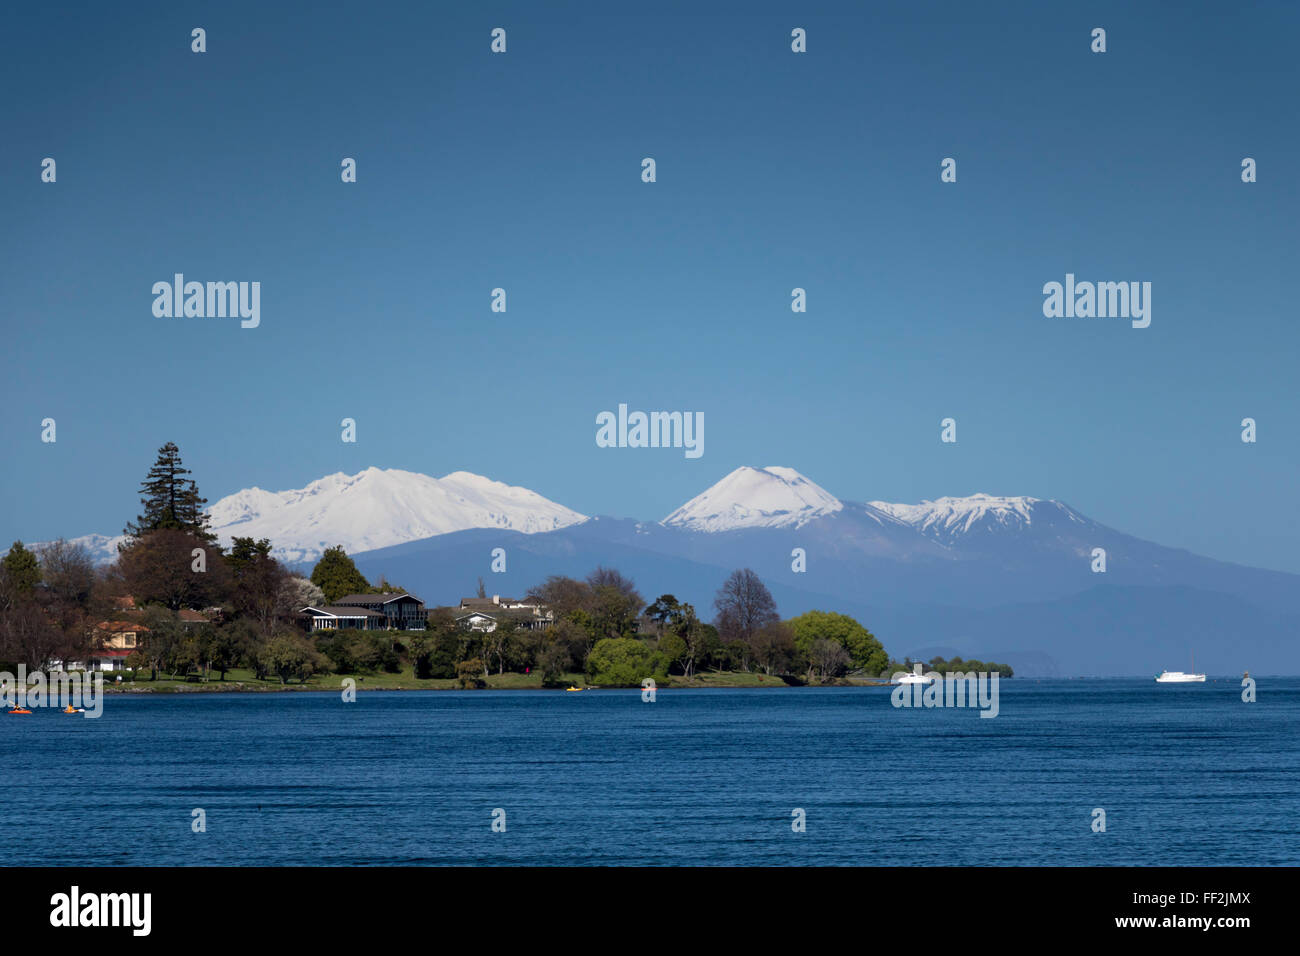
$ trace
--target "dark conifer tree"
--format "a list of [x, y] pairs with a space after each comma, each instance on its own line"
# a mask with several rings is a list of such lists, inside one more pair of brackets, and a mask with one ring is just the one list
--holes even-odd
[[202, 510], [208, 501], [199, 495], [195, 480], [185, 477], [192, 472], [184, 468], [177, 444], [168, 441], [159, 451], [157, 459], [141, 486], [143, 513], [125, 528], [124, 533], [133, 538], [138, 538], [150, 532], [160, 530], [181, 530], [208, 542], [214, 541], [215, 537], [208, 529], [209, 515]]

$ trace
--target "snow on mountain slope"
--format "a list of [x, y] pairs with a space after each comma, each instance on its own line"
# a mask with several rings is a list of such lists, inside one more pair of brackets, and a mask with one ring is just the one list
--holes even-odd
[[[92, 533], [67, 540], [69, 545], [84, 547], [89, 554], [95, 565], [112, 563], [118, 556], [118, 545], [127, 540], [125, 535], [118, 535], [114, 536]], [[44, 542], [31, 545], [32, 549], [38, 549], [51, 542]]]
[[1054, 526], [1064, 523], [1091, 524], [1085, 518], [1059, 502], [1023, 496], [994, 496], [978, 493], [967, 497], [945, 497], [913, 505], [872, 501], [870, 505], [912, 526], [922, 533], [946, 543], [952, 543], [971, 535], [1004, 531], [1028, 531], [1034, 528], [1035, 517], [1042, 524], [1050, 523]]
[[419, 473], [371, 467], [356, 475], [332, 474], [293, 491], [271, 492], [252, 487], [221, 499], [211, 506], [211, 528], [225, 546], [234, 535], [270, 539], [278, 556], [290, 562], [315, 560], [327, 548], [340, 543], [350, 554], [470, 528], [498, 528], [530, 534], [550, 531], [588, 520], [582, 515], [524, 488], [512, 486], [463, 471], [437, 479]]
[[773, 465], [762, 469], [744, 466], [737, 469], [663, 519], [662, 525], [694, 531], [714, 532], [763, 527], [798, 527], [814, 519], [839, 512], [844, 508], [843, 503], [793, 469]]

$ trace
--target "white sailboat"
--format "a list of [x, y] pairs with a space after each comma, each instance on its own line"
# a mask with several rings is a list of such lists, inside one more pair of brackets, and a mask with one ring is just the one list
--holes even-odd
[[[1159, 683], [1187, 683], [1200, 682], [1202, 683], [1206, 681], [1206, 675], [1192, 672], [1172, 671], [1163, 671], [1154, 679]], [[1194, 653], [1192, 656], [1192, 666], [1194, 672]]]

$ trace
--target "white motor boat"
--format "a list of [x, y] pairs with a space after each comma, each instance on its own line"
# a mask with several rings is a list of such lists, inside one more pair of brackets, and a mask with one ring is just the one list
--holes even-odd
[[895, 675], [892, 683], [901, 685], [918, 684], [929, 684], [933, 682], [934, 678], [921, 673], [919, 664], [912, 673], [901, 672]]
[[1155, 681], [1161, 683], [1181, 683], [1202, 682], [1206, 682], [1206, 674], [1201, 674], [1189, 673], [1178, 671], [1163, 671], [1160, 675], [1156, 676]]

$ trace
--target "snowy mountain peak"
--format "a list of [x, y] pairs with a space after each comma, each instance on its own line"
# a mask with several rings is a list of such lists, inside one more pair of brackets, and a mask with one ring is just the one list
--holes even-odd
[[744, 466], [737, 469], [663, 519], [662, 525], [693, 531], [714, 532], [750, 528], [798, 527], [814, 519], [841, 511], [843, 503], [794, 469], [778, 466], [759, 468]]
[[293, 563], [317, 559], [324, 549], [340, 543], [350, 554], [471, 528], [497, 528], [529, 534], [550, 531], [582, 522], [586, 517], [524, 488], [511, 486], [468, 472], [454, 472], [441, 479], [408, 471], [370, 467], [352, 476], [341, 472], [320, 478], [299, 489], [270, 493], [254, 486], [221, 499], [211, 507], [211, 528], [224, 546], [236, 535], [270, 539], [278, 556]]
[[870, 505], [931, 536], [948, 540], [977, 531], [991, 531], [1011, 529], [1027, 529], [1032, 526], [1036, 514], [1041, 514], [1043, 508], [1050, 508], [1054, 516], [1081, 523], [1086, 520], [1059, 502], [1024, 496], [997, 496], [984, 493], [977, 493], [966, 497], [943, 497], [932, 501], [926, 500], [914, 505], [872, 501]]

